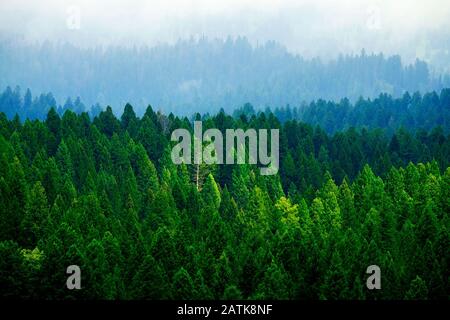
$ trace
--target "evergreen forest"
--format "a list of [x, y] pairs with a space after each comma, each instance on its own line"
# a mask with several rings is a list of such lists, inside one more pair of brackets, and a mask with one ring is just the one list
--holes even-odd
[[[255, 111], [249, 103], [231, 114], [221, 110], [216, 113], [192, 114], [191, 118], [155, 111], [150, 105], [140, 117], [129, 103], [118, 116], [111, 107], [92, 113], [84, 108], [58, 108], [47, 94], [41, 99], [4, 99], [15, 95], [13, 90], [3, 93], [0, 105], [16, 112], [0, 113], [0, 285], [2, 298], [49, 299], [418, 299], [449, 299], [450, 185], [450, 137], [449, 132], [450, 88], [439, 92], [407, 94], [399, 98], [383, 95], [351, 105], [346, 99], [336, 102], [317, 101], [301, 108], [278, 108]], [[261, 176], [256, 165], [175, 165], [169, 156], [173, 145], [169, 135], [177, 128], [193, 129], [193, 120], [202, 120], [204, 128], [280, 129], [280, 169], [277, 175]], [[77, 264], [81, 270], [81, 290], [66, 290], [66, 267]], [[368, 290], [366, 268], [371, 265], [380, 266], [382, 290]]]

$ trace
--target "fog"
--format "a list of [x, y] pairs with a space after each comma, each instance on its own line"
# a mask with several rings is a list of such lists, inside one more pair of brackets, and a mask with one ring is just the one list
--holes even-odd
[[388, 54], [400, 54], [405, 62], [412, 61], [418, 57], [441, 69], [449, 71], [450, 23], [450, 2], [446, 0], [399, 0], [395, 1], [357, 0], [338, 1], [313, 0], [226, 0], [211, 1], [207, 0], [158, 0], [154, 1], [122, 0], [97, 1], [81, 0], [47, 0], [43, 1], [15, 0], [0, 0], [0, 33], [2, 37], [21, 37], [27, 41], [67, 41], [82, 46], [92, 46], [112, 44], [129, 45], [155, 45], [159, 43], [172, 43], [181, 38], [199, 37], [218, 38], [245, 36], [254, 46], [269, 40], [274, 40], [284, 45], [289, 51], [300, 54], [308, 58], [317, 56], [327, 59], [341, 53], [358, 53], [363, 47], [368, 52], [382, 52]]

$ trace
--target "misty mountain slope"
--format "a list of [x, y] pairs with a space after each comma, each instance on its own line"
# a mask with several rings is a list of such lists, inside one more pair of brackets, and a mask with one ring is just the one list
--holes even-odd
[[363, 49], [358, 56], [342, 56], [325, 64], [318, 59], [306, 60], [299, 56], [290, 54], [285, 48], [274, 42], [269, 42], [257, 47], [252, 47], [246, 38], [228, 39], [224, 41], [218, 40], [179, 41], [174, 45], [160, 45], [150, 48], [145, 47], [135, 48], [116, 47], [83, 49], [67, 44], [45, 42], [41, 45], [12, 41], [0, 41], [0, 87], [19, 85], [23, 88], [29, 88], [34, 92], [52, 92], [57, 100], [61, 101], [69, 96], [80, 96], [83, 102], [90, 105], [98, 102], [102, 105], [110, 105], [118, 113], [126, 102], [132, 103], [138, 114], [142, 114], [149, 100], [156, 109], [183, 114], [217, 111], [221, 108], [230, 111], [250, 101], [256, 108], [285, 106], [287, 104], [298, 105], [302, 102], [320, 98], [335, 100], [346, 97], [355, 102], [360, 97], [376, 97], [381, 91], [400, 97], [404, 92], [439, 90], [450, 82], [448, 77], [432, 77], [425, 62], [418, 60], [412, 65], [403, 65], [399, 56], [389, 56], [366, 54]]

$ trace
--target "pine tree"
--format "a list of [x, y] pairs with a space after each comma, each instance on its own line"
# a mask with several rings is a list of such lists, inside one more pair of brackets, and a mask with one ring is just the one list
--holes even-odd
[[218, 187], [212, 174], [209, 174], [203, 187], [201, 191], [205, 204], [208, 206], [213, 210], [218, 210], [220, 206], [221, 200], [221, 195]]
[[181, 300], [186, 300], [193, 299], [196, 295], [196, 294], [193, 282], [188, 272], [184, 268], [180, 268], [175, 274], [173, 278], [174, 298]]
[[137, 299], [147, 299], [151, 300], [158, 299], [171, 299], [171, 285], [163, 268], [151, 255], [146, 255], [138, 269], [132, 281], [131, 287], [133, 290], [132, 298]]
[[406, 300], [427, 300], [428, 296], [428, 289], [424, 281], [418, 276], [416, 276], [416, 277], [411, 283], [409, 290], [406, 292], [405, 297]]
[[40, 182], [36, 182], [36, 183], [30, 192], [26, 205], [25, 214], [21, 223], [21, 230], [22, 234], [21, 238], [24, 245], [28, 247], [35, 247], [42, 234], [42, 228], [45, 222], [48, 218], [48, 213], [49, 209], [48, 206], [47, 199], [44, 188]]
[[272, 261], [270, 265], [265, 272], [263, 280], [259, 284], [256, 295], [256, 298], [261, 299], [288, 299], [290, 295], [288, 286], [289, 282], [289, 279], [284, 270], [276, 261]]

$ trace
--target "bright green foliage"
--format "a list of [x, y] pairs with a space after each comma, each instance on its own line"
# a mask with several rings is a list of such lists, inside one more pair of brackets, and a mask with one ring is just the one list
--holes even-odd
[[[51, 109], [45, 122], [8, 120], [0, 115], [0, 283], [2, 297], [65, 299], [435, 299], [448, 299], [450, 180], [450, 139], [437, 130], [413, 135], [402, 128], [391, 138], [375, 130], [350, 129], [330, 135], [320, 128], [293, 121], [282, 124], [271, 113], [233, 118], [222, 112], [215, 116], [205, 116], [205, 126], [223, 129], [241, 126], [245, 128], [280, 127], [280, 170], [277, 176], [261, 176], [257, 165], [201, 165], [202, 182], [192, 178], [195, 165], [173, 165], [170, 158], [170, 129], [182, 127], [192, 130], [189, 120], [155, 113], [150, 106], [141, 120], [128, 104], [119, 122], [109, 107], [91, 122], [86, 114], [81, 115], [68, 111], [61, 117]], [[73, 264], [81, 266], [81, 290], [66, 290], [66, 268]], [[382, 290], [366, 289], [367, 267], [374, 264], [381, 267]]]

